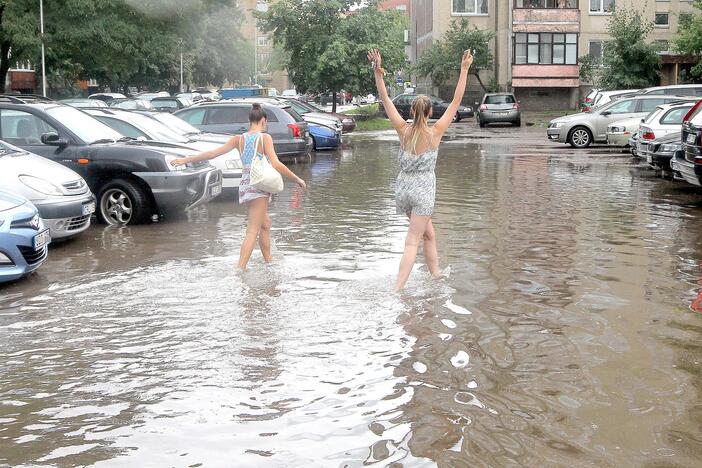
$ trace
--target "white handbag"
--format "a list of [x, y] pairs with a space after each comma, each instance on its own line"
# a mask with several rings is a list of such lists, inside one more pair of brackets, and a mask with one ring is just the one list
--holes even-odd
[[260, 135], [255, 139], [254, 157], [250, 169], [250, 184], [256, 189], [274, 194], [281, 192], [284, 188], [284, 183], [282, 177], [278, 171], [271, 165], [266, 156], [258, 153], [258, 146], [261, 139]]

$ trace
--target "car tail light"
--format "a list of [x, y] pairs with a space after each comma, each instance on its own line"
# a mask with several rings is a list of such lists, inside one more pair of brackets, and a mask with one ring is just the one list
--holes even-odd
[[582, 112], [587, 112], [591, 110], [589, 107], [585, 106], [584, 108], [583, 106]]
[[295, 123], [291, 124], [288, 124], [288, 129], [289, 127], [292, 131], [292, 134], [294, 138], [300, 138], [301, 136], [301, 131], [299, 126]]
[[653, 140], [656, 138], [654, 132], [650, 129], [645, 127], [641, 129], [642, 131], [642, 139], [647, 140]]
[[696, 102], [694, 106], [687, 112], [682, 121], [683, 124], [689, 120], [696, 112], [698, 108], [702, 105], [702, 100]]
[[486, 104], [483, 104], [479, 106], [479, 110], [484, 111], [486, 111], [488, 108]]
[[512, 110], [519, 110], [520, 107], [518, 103], [514, 103], [512, 108], [514, 109]]
[[586, 97], [585, 100], [585, 102], [590, 102], [591, 100], [591, 98], [590, 97]]

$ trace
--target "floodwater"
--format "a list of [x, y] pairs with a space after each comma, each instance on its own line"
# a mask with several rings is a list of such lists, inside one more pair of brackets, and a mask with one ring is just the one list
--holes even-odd
[[193, 466], [409, 466], [699, 466], [702, 458], [701, 360], [702, 356], [702, 194], [683, 185], [655, 179], [625, 155], [604, 149], [577, 151], [545, 141], [543, 130], [498, 128], [482, 130], [466, 124], [449, 134], [439, 156], [436, 224], [441, 262], [448, 278], [432, 281], [419, 262], [403, 295], [391, 292], [408, 222], [395, 214], [392, 191], [397, 143], [392, 134], [350, 135], [342, 151], [319, 154], [312, 162], [292, 166], [311, 185], [307, 194], [290, 187], [272, 203], [276, 262], [266, 267], [256, 251], [249, 271], [241, 274], [234, 269], [245, 221], [245, 210], [230, 200], [221, 200], [160, 224], [122, 228], [94, 227], [77, 241], [53, 247], [45, 267], [25, 280], [0, 289], [0, 465]]

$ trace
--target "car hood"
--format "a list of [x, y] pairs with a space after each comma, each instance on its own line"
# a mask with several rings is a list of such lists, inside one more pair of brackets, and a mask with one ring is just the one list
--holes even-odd
[[[221, 147], [223, 143], [216, 142], [203, 140], [193, 140], [186, 145], [193, 148], [200, 152], [209, 151]], [[236, 159], [240, 158], [239, 150], [235, 148], [229, 151], [220, 157], [225, 156]]]
[[197, 134], [187, 135], [187, 137], [194, 141], [213, 142], [213, 143], [224, 144], [232, 138], [232, 135], [223, 134], [207, 132], [203, 132]]
[[550, 121], [550, 124], [557, 123], [567, 123], [585, 120], [591, 117], [593, 113], [587, 112], [580, 113], [569, 115], [557, 118]]
[[72, 170], [58, 163], [32, 153], [24, 152], [3, 155], [0, 159], [0, 172], [5, 176], [9, 176], [30, 175], [39, 176], [56, 184], [62, 184], [81, 180], [81, 176]]
[[159, 152], [165, 155], [170, 155], [179, 157], [190, 156], [197, 151], [193, 148], [185, 145], [158, 141], [147, 141], [133, 140], [135, 141], [122, 142], [109, 145], [114, 147], [120, 145], [131, 148], [139, 148], [155, 152]]
[[310, 112], [303, 115], [302, 114], [303, 119], [308, 118], [312, 118], [316, 120], [321, 120], [334, 121], [338, 120], [338, 118], [330, 114], [323, 113], [317, 112]]
[[8, 192], [0, 192], [0, 212], [10, 210], [29, 202], [25, 198]]

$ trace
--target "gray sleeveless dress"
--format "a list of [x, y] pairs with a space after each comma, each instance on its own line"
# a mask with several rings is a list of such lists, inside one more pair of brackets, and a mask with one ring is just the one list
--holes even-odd
[[419, 155], [415, 155], [401, 148], [398, 155], [400, 170], [396, 182], [395, 191], [397, 214], [416, 215], [432, 215], [434, 210], [436, 184], [434, 172], [438, 154], [438, 147], [429, 149]]

